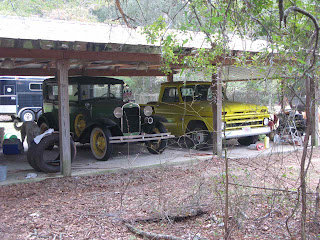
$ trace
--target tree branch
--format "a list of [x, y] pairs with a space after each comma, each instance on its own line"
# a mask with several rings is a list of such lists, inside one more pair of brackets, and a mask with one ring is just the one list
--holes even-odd
[[316, 37], [315, 41], [315, 45], [313, 51], [313, 60], [310, 66], [306, 72], [308, 72], [313, 66], [315, 62], [316, 58], [316, 51], [318, 47], [318, 43], [319, 33], [320, 28], [317, 20], [312, 14], [298, 7], [294, 6], [292, 6], [285, 10], [284, 13], [283, 20], [286, 27], [287, 19], [288, 15], [293, 12], [298, 12], [306, 16], [311, 19], [314, 24], [316, 32], [315, 37]]
[[127, 20], [127, 15], [124, 13], [122, 8], [121, 7], [120, 2], [119, 0], [115, 0], [116, 4], [117, 7], [124, 21], [127, 26], [127, 27], [131, 28], [135, 28], [132, 26], [131, 26]]
[[123, 221], [126, 222], [137, 222], [135, 223], [144, 222], [158, 222], [166, 220], [169, 220], [175, 222], [180, 222], [193, 218], [200, 216], [204, 214], [207, 214], [208, 212], [199, 208], [191, 208], [189, 209], [183, 209], [182, 214], [176, 215], [158, 216], [141, 219], [136, 219], [131, 221], [125, 220]]
[[125, 225], [128, 229], [130, 231], [135, 234], [147, 239], [154, 239], [161, 240], [159, 239], [170, 240], [182, 240], [184, 239], [180, 238], [170, 235], [157, 234], [150, 232], [143, 231], [137, 228], [136, 228], [132, 225], [128, 223], [125, 223]]
[[281, 22], [282, 22], [284, 17], [284, 13], [283, 0], [279, 0], [278, 5], [279, 11], [280, 27], [281, 29]]
[[[248, 185], [232, 183], [229, 183], [229, 185], [239, 186], [241, 187], [257, 189], [272, 191], [277, 191], [282, 192], [295, 194], [299, 194], [299, 191], [295, 191], [284, 189], [271, 188], [265, 187], [252, 186]], [[308, 192], [305, 194], [309, 194], [313, 195], [317, 193], [312, 192]]]
[[306, 16], [312, 20], [316, 28], [316, 30], [319, 30], [319, 25], [316, 18], [310, 13], [307, 11], [295, 6], [292, 6], [285, 10], [283, 16], [283, 20], [286, 27], [287, 19], [288, 15], [293, 12], [298, 12]]

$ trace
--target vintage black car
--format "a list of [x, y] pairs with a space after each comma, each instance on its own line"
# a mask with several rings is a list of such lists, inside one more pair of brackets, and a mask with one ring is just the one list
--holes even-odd
[[[82, 143], [90, 143], [92, 152], [96, 159], [101, 160], [108, 160], [112, 154], [113, 144], [117, 143], [138, 142], [144, 142], [150, 153], [154, 154], [158, 154], [163, 152], [167, 145], [167, 139], [171, 137], [162, 123], [166, 121], [164, 117], [152, 115], [152, 107], [140, 108], [139, 104], [132, 102], [123, 100], [124, 86], [123, 80], [105, 77], [82, 77], [69, 77], [69, 84], [70, 129], [73, 134], [74, 141]], [[59, 130], [58, 115], [58, 87], [56, 78], [51, 78], [43, 81], [43, 97], [44, 101], [43, 108], [43, 113], [38, 120], [38, 124], [42, 130], [52, 128], [57, 131]]]

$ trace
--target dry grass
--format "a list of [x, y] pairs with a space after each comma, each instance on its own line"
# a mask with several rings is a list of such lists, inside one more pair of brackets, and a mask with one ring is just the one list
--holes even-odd
[[[138, 239], [123, 225], [122, 220], [132, 221], [137, 219], [153, 217], [160, 217], [164, 219], [169, 215], [178, 214], [188, 209], [199, 208], [206, 210], [207, 214], [180, 222], [174, 222], [169, 219], [158, 222], [146, 222], [132, 223], [137, 227], [146, 231], [176, 236], [185, 239], [193, 239], [196, 235], [210, 239], [219, 239], [223, 236], [224, 188], [224, 160], [215, 158], [195, 165], [171, 166], [164, 166], [151, 169], [127, 170], [120, 172], [96, 176], [76, 177], [61, 179], [50, 179], [36, 183], [2, 186], [0, 190], [0, 210], [2, 214], [0, 221], [0, 239]], [[230, 214], [229, 219], [232, 239], [288, 239], [289, 235], [286, 229], [285, 222], [295, 208], [298, 194], [294, 193], [298, 188], [299, 152], [275, 155], [251, 159], [230, 159], [230, 182], [241, 185], [230, 185]], [[320, 153], [319, 149], [315, 149], [308, 179], [308, 192], [315, 192], [315, 188], [318, 182]], [[316, 238], [319, 233], [314, 227], [313, 222], [315, 196], [309, 193], [308, 231], [311, 238]], [[299, 210], [290, 218], [289, 225], [293, 235], [299, 237]], [[256, 186], [261, 188], [251, 188], [246, 186]], [[280, 191], [270, 189], [288, 190]]]

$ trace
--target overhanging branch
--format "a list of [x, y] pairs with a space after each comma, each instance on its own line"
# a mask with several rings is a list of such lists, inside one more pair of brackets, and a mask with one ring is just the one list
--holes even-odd
[[312, 14], [307, 11], [300, 8], [296, 6], [292, 6], [285, 10], [283, 16], [283, 20], [286, 27], [287, 19], [288, 15], [293, 12], [298, 12], [302, 14], [311, 19], [315, 27], [316, 34], [315, 35], [316, 39], [315, 40], [315, 45], [313, 51], [313, 60], [310, 66], [307, 71], [309, 71], [313, 66], [315, 62], [316, 56], [316, 51], [318, 47], [319, 29], [319, 24], [317, 20]]

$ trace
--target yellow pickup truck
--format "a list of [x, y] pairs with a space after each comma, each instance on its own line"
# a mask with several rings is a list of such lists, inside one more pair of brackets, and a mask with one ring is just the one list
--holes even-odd
[[[211, 89], [211, 82], [189, 81], [191, 82], [167, 82], [162, 84], [158, 101], [156, 102], [150, 102], [146, 105], [153, 107], [153, 114], [165, 117], [168, 120], [164, 124], [168, 131], [177, 137], [188, 137], [182, 139], [188, 139], [188, 146], [193, 146], [200, 148], [207, 146], [212, 139], [211, 137], [213, 130], [213, 114], [212, 110], [213, 96]], [[224, 99], [222, 111], [222, 135], [223, 139], [237, 139], [241, 145], [248, 145], [256, 143], [260, 134], [269, 134], [271, 131], [268, 125], [270, 116], [267, 111], [267, 107], [257, 105], [238, 102], [234, 102]]]

